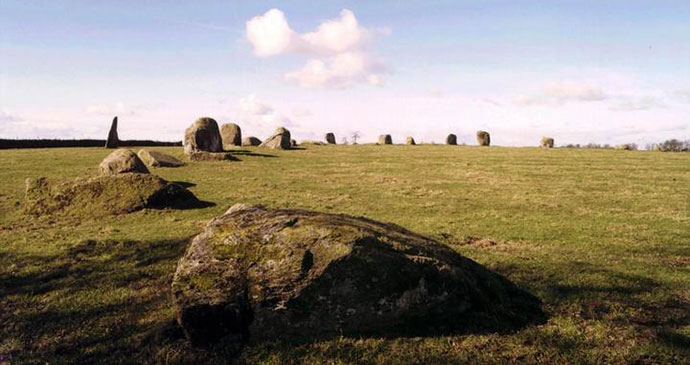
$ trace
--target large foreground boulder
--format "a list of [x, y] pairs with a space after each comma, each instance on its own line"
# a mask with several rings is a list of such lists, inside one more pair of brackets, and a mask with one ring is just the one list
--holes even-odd
[[178, 159], [168, 154], [156, 151], [145, 149], [141, 149], [137, 155], [146, 165], [153, 167], [179, 167], [184, 165], [184, 163]]
[[334, 133], [327, 133], [325, 137], [326, 143], [329, 144], [336, 144], [336, 139]]
[[27, 179], [26, 184], [26, 201], [25, 212], [31, 215], [38, 216], [55, 213], [73, 214], [88, 217], [96, 217], [108, 215], [127, 213], [146, 208], [187, 208], [196, 207], [202, 204], [192, 193], [180, 185], [168, 182], [157, 176], [148, 174], [131, 173], [91, 178], [65, 182], [52, 182], [45, 178]]
[[454, 134], [449, 134], [446, 139], [446, 144], [449, 145], [457, 145], [457, 136]]
[[391, 145], [392, 143], [392, 138], [390, 134], [379, 135], [378, 144], [381, 145]]
[[116, 115], [112, 121], [111, 125], [106, 142], [105, 147], [106, 148], [117, 148], [119, 144], [119, 139], [117, 131], [118, 122], [118, 118]]
[[220, 128], [220, 132], [222, 141], [223, 149], [229, 150], [237, 146], [242, 146], [242, 138], [241, 129], [238, 124], [232, 123], [223, 124]]
[[184, 148], [184, 152], [187, 154], [200, 151], [211, 152], [222, 152], [223, 150], [220, 134], [217, 123], [213, 118], [204, 117], [195, 121], [191, 126], [186, 129], [183, 142]]
[[242, 141], [242, 146], [257, 146], [261, 145], [262, 141], [259, 139], [255, 137], [251, 136], [252, 137], [245, 137]]
[[553, 148], [554, 146], [554, 139], [549, 137], [542, 137], [541, 141], [540, 142], [540, 146], [543, 148]]
[[477, 131], [476, 133], [477, 143], [481, 146], [489, 146], [490, 144], [490, 135], [488, 132], [484, 131]]
[[113, 175], [125, 173], [149, 173], [149, 171], [144, 163], [135, 153], [128, 149], [118, 149], [111, 153], [100, 163], [99, 170], [101, 175]]
[[262, 143], [261, 143], [260, 147], [272, 148], [273, 149], [282, 149], [286, 150], [291, 148], [291, 137], [290, 133], [286, 128], [280, 127], [276, 131], [272, 136], [267, 139]]
[[238, 159], [231, 154], [233, 153], [227, 152], [214, 152], [196, 151], [188, 154], [189, 159], [193, 161], [238, 161]]
[[406, 230], [398, 226], [355, 217], [298, 210], [274, 210], [238, 204], [208, 224], [204, 231], [194, 238], [178, 265], [172, 284], [173, 301], [177, 320], [188, 338], [196, 345], [214, 342], [222, 337], [260, 340], [271, 339], [308, 339], [341, 336], [381, 336], [416, 335], [483, 330], [515, 329], [543, 317], [539, 300], [500, 276], [427, 237]]

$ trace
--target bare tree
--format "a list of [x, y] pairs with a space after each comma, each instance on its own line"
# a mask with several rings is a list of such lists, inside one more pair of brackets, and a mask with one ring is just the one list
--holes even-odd
[[351, 134], [351, 138], [353, 142], [353, 144], [357, 144], [357, 140], [361, 137], [361, 132], [357, 131], [356, 131]]
[[349, 144], [348, 143], [348, 141], [347, 137], [342, 137], [341, 139], [341, 143], [345, 145]]

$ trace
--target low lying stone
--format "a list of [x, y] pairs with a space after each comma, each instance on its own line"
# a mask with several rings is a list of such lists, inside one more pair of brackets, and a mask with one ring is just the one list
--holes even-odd
[[137, 154], [140, 159], [147, 165], [153, 167], [179, 167], [184, 165], [184, 163], [178, 159], [168, 154], [156, 151], [144, 149], [141, 149]]
[[253, 137], [247, 137], [242, 140], [242, 146], [257, 146], [261, 145], [262, 141], [261, 140], [257, 138], [252, 136]]
[[233, 156], [232, 153], [226, 152], [212, 152], [199, 151], [188, 154], [189, 159], [195, 161], [237, 161], [238, 159]]
[[488, 132], [484, 131], [477, 131], [476, 135], [477, 141], [477, 143], [481, 146], [489, 146], [490, 144], [490, 135]]
[[26, 179], [26, 204], [24, 208], [25, 213], [36, 216], [59, 213], [63, 214], [93, 217], [128, 213], [147, 208], [185, 208], [198, 206], [201, 202], [189, 191], [180, 185], [168, 182], [160, 177], [151, 174], [129, 173], [63, 182], [50, 181], [44, 177], [36, 179]]
[[223, 215], [211, 221], [204, 231], [194, 238], [179, 263], [172, 284], [173, 303], [176, 317], [186, 336], [196, 345], [208, 344], [225, 337], [243, 340], [314, 339], [342, 336], [414, 336], [484, 330], [498, 331], [515, 329], [544, 319], [539, 299], [520, 289], [503, 277], [427, 237], [409, 231], [396, 225], [377, 222], [370, 219], [300, 210], [276, 210], [255, 206], [240, 205], [233, 207]]
[[457, 138], [455, 134], [449, 134], [446, 139], [446, 144], [449, 145], [457, 145]]
[[128, 149], [117, 149], [108, 155], [99, 165], [99, 170], [101, 175], [112, 175], [126, 173], [149, 173], [149, 171], [144, 163], [135, 153]]

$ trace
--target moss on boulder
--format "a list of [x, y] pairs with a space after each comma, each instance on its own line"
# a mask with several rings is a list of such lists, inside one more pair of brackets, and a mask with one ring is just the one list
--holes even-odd
[[95, 217], [128, 213], [145, 208], [184, 208], [198, 206], [201, 202], [189, 191], [180, 185], [168, 182], [157, 176], [149, 174], [132, 173], [109, 176], [103, 176], [66, 182], [53, 182], [43, 177], [36, 179], [26, 179], [26, 204], [24, 208], [25, 213], [36, 216], [58, 213], [88, 217]]
[[342, 335], [349, 336], [373, 335], [378, 336], [415, 335], [469, 331], [477, 329], [512, 329], [544, 317], [538, 299], [518, 288], [506, 279], [427, 237], [406, 230], [398, 226], [356, 217], [299, 210], [272, 210], [257, 206], [238, 205], [209, 223], [205, 230], [194, 238], [178, 265], [172, 285], [173, 299], [177, 319], [189, 339], [196, 345], [214, 342], [226, 336], [256, 340], [324, 338]]

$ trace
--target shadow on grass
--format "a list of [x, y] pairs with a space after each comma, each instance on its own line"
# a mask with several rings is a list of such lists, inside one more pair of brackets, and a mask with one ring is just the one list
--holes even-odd
[[0, 308], [0, 321], [3, 325], [3, 334], [15, 347], [3, 348], [19, 363], [47, 362], [80, 363], [150, 362], [164, 351], [181, 351], [172, 357], [181, 360], [186, 356], [203, 357], [203, 353], [183, 350], [188, 347], [176, 327], [171, 325], [172, 318], [169, 313], [169, 289], [178, 258], [183, 254], [188, 239], [145, 242], [139, 241], [85, 240], [53, 256], [5, 254], [0, 258], [0, 262], [6, 269], [0, 269]]
[[241, 149], [236, 149], [238, 150], [232, 150], [226, 151], [233, 155], [244, 156], [262, 157], [271, 158], [276, 158], [279, 156], [269, 154], [259, 153], [253, 151]]
[[[569, 311], [568, 315], [575, 315], [586, 320], [610, 321], [614, 325], [622, 325], [643, 328], [652, 331], [660, 343], [677, 350], [690, 351], [690, 337], [675, 331], [681, 327], [690, 326], [690, 302], [681, 295], [674, 293], [662, 282], [645, 276], [628, 273], [583, 262], [569, 262], [565, 267], [556, 265], [560, 271], [542, 272], [536, 275], [528, 274], [526, 284], [542, 292], [541, 298], [552, 307], [565, 308]], [[534, 273], [539, 271], [513, 265], [499, 265], [495, 270], [510, 277], [521, 276], [527, 269]], [[586, 280], [572, 280], [574, 277], [582, 277]], [[586, 283], [570, 283], [574, 281]]]

